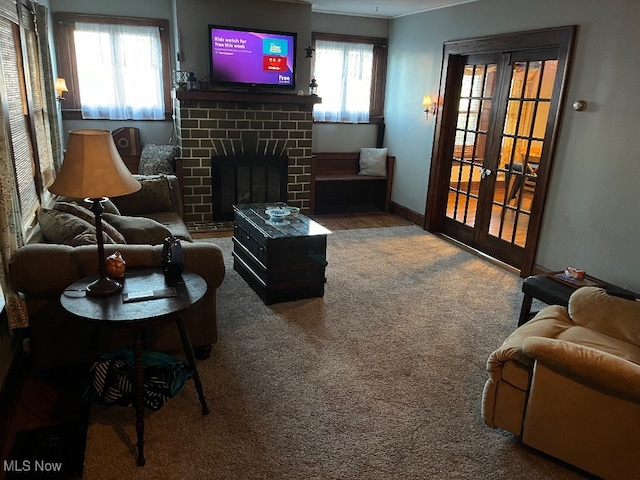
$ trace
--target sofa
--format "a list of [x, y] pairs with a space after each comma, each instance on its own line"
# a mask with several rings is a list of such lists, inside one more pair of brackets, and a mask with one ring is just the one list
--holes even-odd
[[[86, 209], [90, 206], [82, 200], [54, 197], [52, 205], [38, 212], [38, 224], [26, 245], [18, 249], [11, 259], [9, 269], [9, 280], [13, 288], [23, 296], [29, 316], [28, 336], [31, 356], [37, 369], [44, 369], [90, 363], [98, 354], [131, 345], [130, 334], [120, 329], [102, 329], [97, 333], [92, 331], [91, 325], [66, 313], [59, 302], [60, 296], [68, 285], [88, 275], [97, 274], [97, 251], [93, 213]], [[110, 199], [104, 203], [103, 226], [105, 257], [119, 250], [126, 263], [126, 268], [161, 266], [163, 239], [171, 235], [180, 238], [184, 255], [185, 269], [201, 275], [207, 281], [208, 289], [205, 297], [185, 312], [183, 317], [197, 357], [206, 358], [217, 339], [216, 306], [216, 290], [224, 279], [225, 269], [221, 251], [214, 243], [194, 242], [182, 218], [181, 196], [177, 177], [173, 175], [138, 176], [142, 188], [133, 194]], [[182, 352], [182, 346], [176, 327], [171, 323], [146, 330], [147, 349], [167, 352]]]
[[595, 475], [609, 479], [640, 478], [640, 457], [638, 453], [640, 442], [640, 302], [612, 296], [599, 287], [581, 287], [570, 296], [568, 307], [550, 306], [543, 308], [532, 320], [517, 328], [489, 357], [487, 363], [488, 379], [484, 387], [482, 409], [485, 423], [492, 428], [501, 428], [521, 437], [523, 443]]

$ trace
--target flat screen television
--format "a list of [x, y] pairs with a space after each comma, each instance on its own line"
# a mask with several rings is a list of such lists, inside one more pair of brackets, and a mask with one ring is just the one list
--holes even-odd
[[211, 86], [225, 86], [255, 88], [262, 88], [295, 89], [296, 59], [296, 46], [297, 37], [296, 33], [241, 28], [223, 26], [209, 25], [210, 79]]

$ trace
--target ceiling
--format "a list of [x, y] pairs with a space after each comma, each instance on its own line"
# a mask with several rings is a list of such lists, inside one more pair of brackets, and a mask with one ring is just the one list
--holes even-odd
[[303, 3], [312, 4], [312, 12], [386, 18], [394, 18], [450, 6], [472, 2], [478, 0], [283, 0], [298, 3]]

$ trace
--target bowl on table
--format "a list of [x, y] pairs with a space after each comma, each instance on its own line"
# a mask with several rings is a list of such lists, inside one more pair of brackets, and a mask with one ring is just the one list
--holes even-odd
[[291, 216], [296, 216], [300, 212], [300, 208], [298, 207], [286, 205], [282, 207], [282, 209], [288, 211]]
[[264, 211], [269, 217], [269, 221], [273, 223], [284, 223], [286, 217], [291, 213], [280, 206], [275, 208], [268, 208]]

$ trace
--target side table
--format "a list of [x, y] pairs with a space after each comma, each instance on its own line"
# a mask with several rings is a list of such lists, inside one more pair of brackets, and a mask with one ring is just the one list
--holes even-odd
[[97, 275], [86, 277], [70, 285], [61, 296], [60, 300], [63, 308], [78, 318], [92, 322], [98, 327], [131, 329], [133, 337], [134, 367], [134, 400], [138, 453], [137, 464], [142, 467], [146, 461], [144, 455], [144, 384], [142, 359], [143, 341], [143, 331], [146, 327], [171, 321], [175, 321], [182, 343], [187, 362], [191, 369], [204, 416], [209, 413], [196, 364], [192, 345], [180, 314], [201, 299], [207, 291], [206, 281], [197, 274], [190, 272], [183, 272], [182, 277], [170, 284], [176, 291], [176, 296], [123, 303], [123, 295], [165, 289], [168, 285], [160, 268], [128, 269], [122, 293], [104, 297], [93, 297], [85, 294], [87, 285], [94, 281]]
[[[550, 273], [530, 276], [525, 279], [522, 285], [522, 291], [524, 294], [518, 324], [520, 326], [527, 322], [532, 316], [530, 310], [534, 297], [548, 305], [559, 305], [567, 307], [570, 295], [580, 286], [570, 284], [554, 279], [553, 275], [561, 272], [552, 272]], [[638, 294], [609, 283], [594, 279], [600, 285], [610, 294], [627, 298], [640, 298]]]

